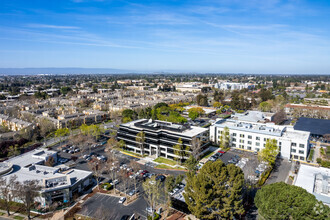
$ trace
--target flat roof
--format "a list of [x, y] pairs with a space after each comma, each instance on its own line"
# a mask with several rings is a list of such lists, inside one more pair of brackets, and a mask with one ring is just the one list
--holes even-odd
[[311, 133], [313, 135], [321, 135], [330, 134], [330, 120], [323, 119], [319, 119], [300, 117], [294, 126], [294, 129], [298, 130], [307, 131]]
[[[121, 125], [141, 130], [146, 130], [148, 129], [154, 131], [165, 131], [172, 134], [176, 135], [180, 135], [188, 137], [194, 137], [204, 132], [209, 131], [207, 130], [209, 129], [195, 126], [184, 127], [183, 125], [177, 124], [172, 123], [164, 121], [157, 121], [159, 120], [154, 121], [145, 119], [138, 119], [140, 120], [132, 121]], [[134, 125], [137, 123], [142, 123], [143, 127], [138, 126]], [[159, 126], [161, 125], [166, 125], [164, 126]]]
[[296, 186], [302, 187], [315, 196], [318, 200], [330, 205], [330, 192], [329, 194], [330, 188], [330, 169], [322, 167], [316, 167], [303, 164], [301, 164], [298, 174], [297, 173], [297, 178], [294, 184]]
[[27, 180], [36, 180], [42, 186], [44, 190], [51, 190], [59, 186], [49, 187], [47, 188], [43, 186], [46, 181], [52, 179], [65, 178], [69, 178], [70, 182], [68, 181], [69, 184], [61, 185], [66, 186], [74, 185], [78, 181], [87, 177], [92, 174], [92, 172], [81, 170], [73, 169], [69, 169], [64, 172], [60, 170], [60, 167], [51, 167], [43, 165], [42, 164], [48, 156], [56, 154], [57, 152], [40, 148], [35, 150], [34, 150], [12, 158], [4, 162], [4, 166], [7, 164], [13, 164], [11, 172], [7, 173], [3, 175], [4, 178], [8, 178], [13, 175], [16, 175], [19, 182], [23, 182]]

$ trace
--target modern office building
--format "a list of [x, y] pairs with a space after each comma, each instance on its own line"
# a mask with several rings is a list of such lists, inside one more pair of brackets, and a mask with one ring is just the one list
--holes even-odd
[[[65, 166], [53, 167], [44, 165], [49, 157], [53, 157], [56, 163], [57, 159], [57, 152], [43, 149], [38, 149], [12, 158], [4, 162], [0, 163], [0, 177], [6, 178], [8, 180], [11, 176], [16, 175], [17, 177], [17, 181], [24, 185], [24, 181], [32, 180], [36, 180], [41, 187], [40, 196], [36, 198], [36, 202], [39, 202], [41, 206], [46, 206], [50, 205], [54, 202], [67, 203], [71, 201], [75, 195], [82, 193], [84, 189], [92, 184], [92, 172], [74, 169], [71, 169]], [[19, 202], [21, 201], [17, 200], [15, 201]]]
[[270, 139], [275, 139], [279, 147], [279, 152], [281, 157], [289, 159], [300, 160], [305, 161], [307, 157], [310, 147], [309, 141], [310, 133], [305, 131], [295, 130], [294, 131], [293, 127], [276, 125], [273, 123], [267, 123], [251, 122], [232, 119], [220, 119], [213, 123], [210, 127], [210, 140], [216, 144], [220, 144], [220, 138], [223, 130], [226, 126], [229, 130], [230, 136], [230, 147], [253, 151], [259, 151], [264, 148], [267, 140]]
[[[190, 148], [193, 140], [197, 138], [200, 140], [200, 151], [201, 153], [206, 151], [208, 147], [209, 143], [208, 136], [208, 129], [194, 126], [174, 124], [169, 122], [161, 121], [156, 120], [156, 121], [145, 119], [138, 120], [122, 124], [119, 129], [117, 133], [117, 140], [123, 140], [126, 144], [127, 149], [136, 153], [142, 154], [142, 150], [145, 152], [143, 153], [149, 155], [153, 155], [158, 158], [159, 156], [171, 159], [178, 157], [174, 152], [173, 146], [178, 144], [178, 140], [181, 139], [184, 146]], [[136, 141], [137, 134], [141, 132], [145, 133], [145, 141], [143, 145]], [[189, 152], [187, 150], [187, 155]]]

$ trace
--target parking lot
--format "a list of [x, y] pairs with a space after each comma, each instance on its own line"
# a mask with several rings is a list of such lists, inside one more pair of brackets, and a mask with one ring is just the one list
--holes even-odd
[[146, 207], [147, 209], [147, 204], [142, 195], [134, 202], [126, 206], [119, 203], [119, 197], [110, 196], [110, 195], [101, 194], [97, 193], [86, 201], [82, 206], [82, 209], [77, 213], [81, 215], [92, 217], [96, 219], [121, 219], [122, 216], [127, 215], [132, 216], [134, 213], [137, 218], [139, 215], [141, 219], [147, 219], [147, 214]]

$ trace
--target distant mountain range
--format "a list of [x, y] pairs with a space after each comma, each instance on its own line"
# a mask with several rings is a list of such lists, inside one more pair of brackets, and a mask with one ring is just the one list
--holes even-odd
[[[27, 75], [48, 74], [115, 74], [134, 73], [141, 73], [141, 71], [127, 70], [118, 69], [104, 68], [0, 68], [0, 75]], [[145, 73], [149, 73], [147, 72], [142, 72]]]

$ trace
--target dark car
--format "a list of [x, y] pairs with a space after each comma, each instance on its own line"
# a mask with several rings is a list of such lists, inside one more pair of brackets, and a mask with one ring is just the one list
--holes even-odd
[[155, 179], [156, 181], [160, 180], [158, 181], [163, 182], [164, 181], [166, 177], [163, 175], [158, 175]]
[[129, 215], [126, 215], [122, 216], [120, 220], [127, 220], [131, 217]]

